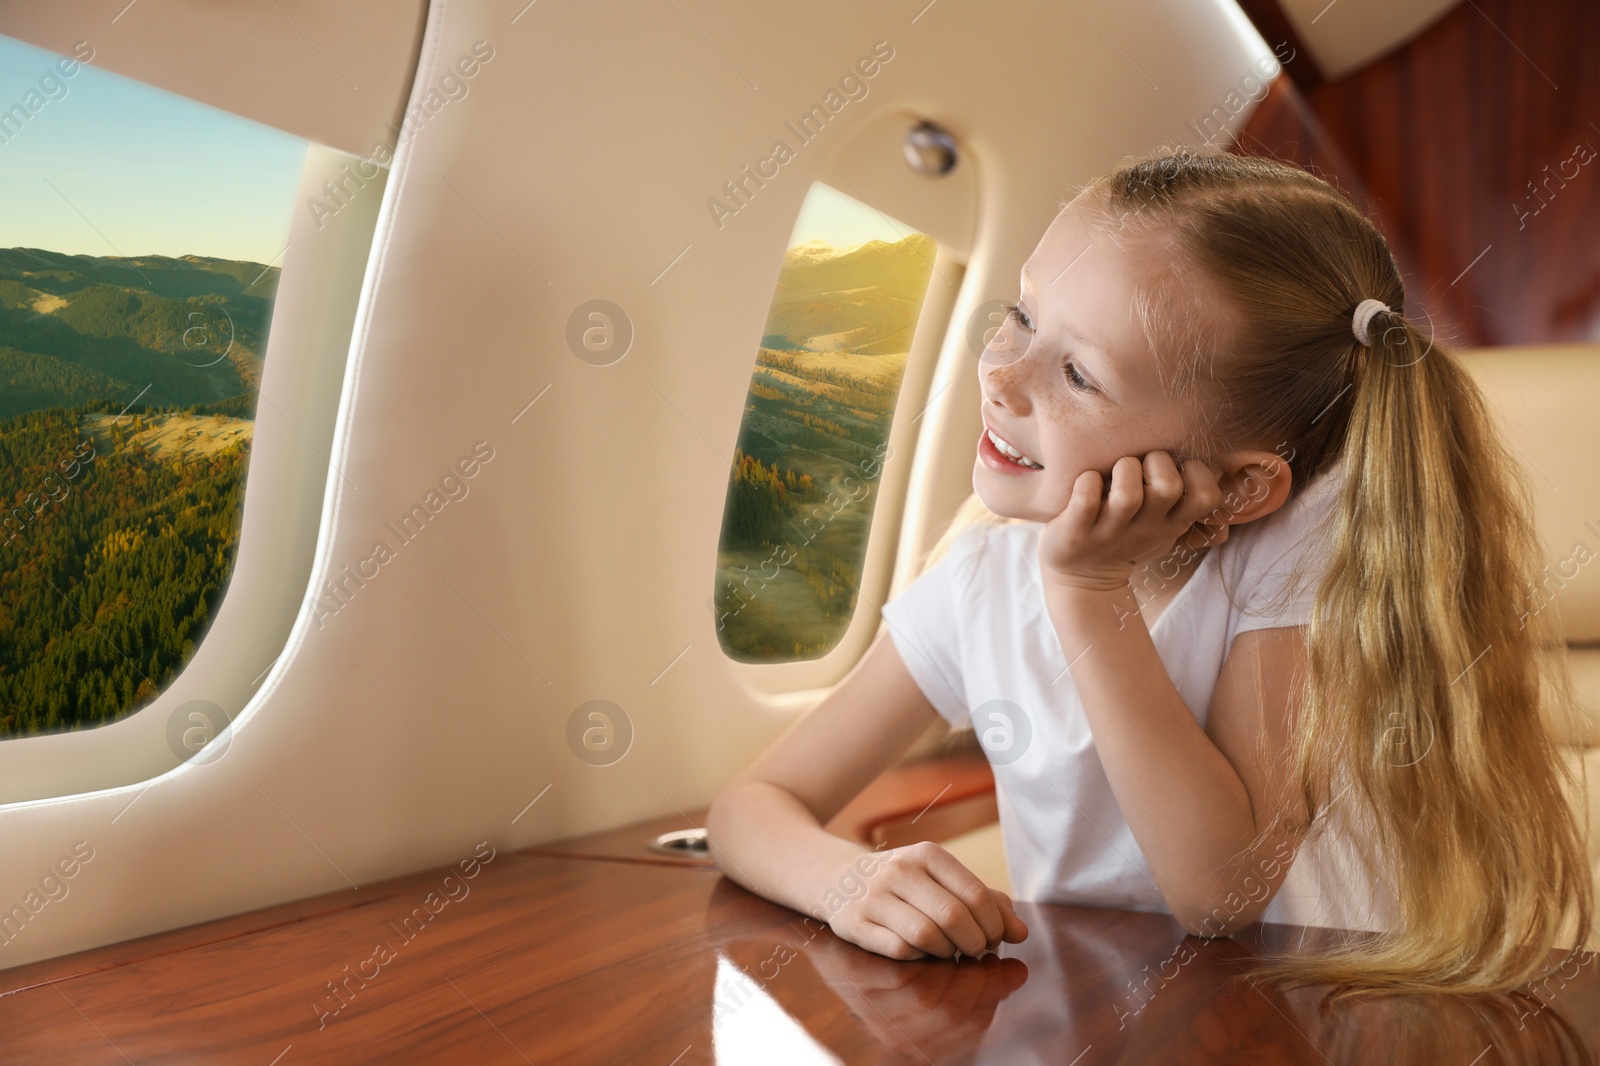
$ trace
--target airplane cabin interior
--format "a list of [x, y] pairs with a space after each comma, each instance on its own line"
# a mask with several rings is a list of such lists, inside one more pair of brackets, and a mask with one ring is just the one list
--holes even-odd
[[[1028, 824], [989, 734], [931, 713], [886, 762], [851, 740], [810, 744], [864, 782], [811, 807], [819, 827], [866, 857], [919, 855], [1028, 927], [979, 955], [895, 957], [850, 941], [839, 918], [873, 883], [844, 877], [808, 912], [761, 894], [706, 827], [718, 795], [809, 715], [890, 691], [871, 649], [893, 647], [885, 607], [915, 586], [988, 463], [1017, 458], [989, 443], [994, 337], [1015, 328], [1019, 273], [1065, 205], [1096, 177], [1163, 147], [1293, 164], [1341, 191], [1385, 238], [1405, 287], [1404, 317], [1466, 370], [1522, 478], [1541, 555], [1537, 588], [1490, 588], [1556, 641], [1538, 650], [1572, 685], [1541, 703], [1590, 871], [1600, 872], [1600, 333], [1600, 8], [1572, 0], [1175, 0], [735, 6], [707, 0], [579, 4], [550, 0], [13, 0], [0, 7], [0, 1020], [4, 1063], [811, 1063], [1590, 1062], [1600, 1043], [1597, 930], [1511, 992], [1377, 995], [1328, 1004], [1319, 988], [1235, 983], [1272, 952], [1342, 944], [1353, 933], [1293, 904], [1219, 937], [1199, 936], [1165, 904], [1042, 893], [1016, 850]], [[1083, 808], [1056, 812], [1151, 894], [1171, 884]], [[1464, 758], [1478, 735], [1441, 720], [1416, 759]], [[789, 845], [751, 830], [738, 857], [776, 864]], [[1537, 892], [1559, 877], [1551, 854], [1521, 855]], [[1514, 934], [1526, 914], [1485, 910], [1475, 924]], [[806, 802], [772, 785], [763, 810]]]

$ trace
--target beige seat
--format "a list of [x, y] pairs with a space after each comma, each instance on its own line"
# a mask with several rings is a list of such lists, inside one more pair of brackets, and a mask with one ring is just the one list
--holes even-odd
[[[1546, 566], [1539, 596], [1543, 610], [1556, 612], [1573, 683], [1574, 707], [1556, 710], [1554, 725], [1570, 766], [1586, 773], [1588, 781], [1578, 809], [1580, 819], [1587, 814], [1589, 854], [1600, 882], [1600, 567], [1590, 563], [1600, 556], [1600, 345], [1574, 344], [1483, 349], [1463, 353], [1462, 359], [1494, 409], [1501, 431], [1526, 468], [1533, 492], [1536, 520], [1545, 550]], [[1591, 933], [1587, 947], [1600, 947], [1600, 936]]]

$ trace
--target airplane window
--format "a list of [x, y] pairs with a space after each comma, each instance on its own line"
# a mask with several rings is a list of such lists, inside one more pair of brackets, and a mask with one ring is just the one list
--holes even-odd
[[114, 722], [153, 700], [191, 658], [219, 604], [233, 567], [267, 332], [308, 141], [97, 68], [88, 41], [66, 56], [0, 36], [0, 317], [0, 739], [82, 729]]
[[815, 659], [829, 652], [842, 637], [854, 611], [895, 404], [937, 250], [934, 239], [821, 182], [813, 182], [793, 228], [756, 358], [726, 499], [713, 608], [723, 650], [738, 661], [768, 663]]

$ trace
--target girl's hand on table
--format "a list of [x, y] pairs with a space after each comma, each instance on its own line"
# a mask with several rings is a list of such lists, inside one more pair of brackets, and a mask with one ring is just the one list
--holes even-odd
[[[989, 887], [942, 846], [926, 841], [872, 854], [876, 861], [859, 877], [857, 861], [840, 871], [840, 892], [829, 896], [843, 902], [841, 906], [826, 905], [828, 925], [837, 936], [877, 954], [903, 960], [933, 956], [951, 959], [957, 952], [973, 958], [995, 948], [1002, 942], [1018, 943], [1029, 934], [1005, 893]], [[844, 895], [851, 885], [864, 886], [866, 892], [847, 900]]]

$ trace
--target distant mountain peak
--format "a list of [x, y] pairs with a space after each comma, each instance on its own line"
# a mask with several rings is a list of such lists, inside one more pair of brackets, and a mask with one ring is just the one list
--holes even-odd
[[814, 239], [790, 248], [786, 254], [786, 260], [792, 262], [801, 260], [818, 261], [829, 259], [841, 254], [841, 250], [826, 240]]
[[846, 246], [835, 245], [823, 239], [813, 239], [791, 247], [786, 254], [786, 262], [792, 264], [804, 262], [813, 264], [860, 254], [872, 255], [885, 250], [894, 248], [898, 243], [919, 238], [926, 239], [922, 234], [910, 234], [899, 242], [889, 242], [874, 238], [857, 244]]

